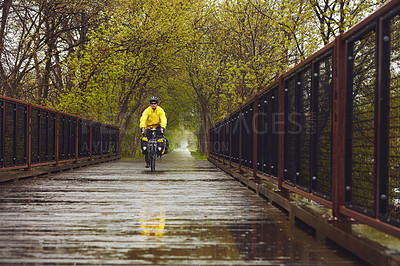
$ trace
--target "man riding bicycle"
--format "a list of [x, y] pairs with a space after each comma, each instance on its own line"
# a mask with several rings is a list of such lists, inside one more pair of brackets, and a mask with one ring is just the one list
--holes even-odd
[[[167, 118], [166, 118], [164, 110], [159, 106], [158, 105], [158, 98], [153, 96], [149, 99], [150, 105], [149, 107], [144, 110], [140, 119], [140, 126], [142, 133], [147, 133], [146, 134], [149, 139], [151, 138], [151, 133], [149, 130], [146, 132], [146, 129], [150, 129], [151, 128], [159, 130], [163, 135], [167, 124]], [[145, 158], [146, 164], [146, 168], [149, 168], [150, 164], [148, 156], [146, 152]]]

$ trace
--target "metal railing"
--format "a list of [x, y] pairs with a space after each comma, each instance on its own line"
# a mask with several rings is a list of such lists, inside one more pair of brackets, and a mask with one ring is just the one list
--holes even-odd
[[0, 150], [0, 171], [18, 169], [50, 164], [56, 164], [60, 163], [105, 156], [119, 153], [119, 128], [99, 123], [76, 116], [2, 96], [0, 96], [0, 133], [1, 137]]
[[210, 156], [243, 171], [251, 171], [254, 177], [263, 176], [278, 184], [279, 189], [287, 189], [316, 201], [332, 209], [333, 217], [351, 217], [396, 236], [400, 238], [400, 1], [392, 1], [345, 33], [340, 35], [331, 43], [277, 79], [264, 90], [253, 97], [210, 130]]

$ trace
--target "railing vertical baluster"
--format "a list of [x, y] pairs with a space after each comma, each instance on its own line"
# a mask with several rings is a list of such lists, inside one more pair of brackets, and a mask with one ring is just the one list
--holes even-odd
[[253, 104], [253, 117], [252, 121], [253, 133], [253, 166], [252, 164], [253, 172], [253, 177], [257, 177], [257, 171], [258, 171], [257, 167], [258, 157], [257, 159], [258, 151], [257, 153], [258, 143], [258, 98], [259, 96], [260, 95], [256, 94]]
[[277, 116], [278, 124], [278, 132], [279, 136], [278, 137], [279, 142], [278, 147], [278, 189], [282, 190], [283, 188], [284, 176], [284, 156], [285, 156], [284, 152], [285, 142], [284, 144], [285, 136], [284, 134], [285, 130], [284, 119], [285, 105], [285, 84], [284, 79], [282, 74], [279, 78], [278, 83], [279, 84], [278, 91], [278, 112]]

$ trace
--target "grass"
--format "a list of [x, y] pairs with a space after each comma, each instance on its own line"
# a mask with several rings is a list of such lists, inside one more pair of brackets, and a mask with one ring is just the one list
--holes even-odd
[[193, 157], [198, 160], [207, 160], [207, 155], [201, 155], [199, 151], [197, 150], [193, 151], [191, 150], [190, 152]]

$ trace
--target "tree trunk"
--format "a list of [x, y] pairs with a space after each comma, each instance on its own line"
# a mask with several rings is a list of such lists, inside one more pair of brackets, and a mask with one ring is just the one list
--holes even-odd
[[5, 73], [1, 58], [2, 54], [3, 54], [4, 44], [5, 29], [8, 16], [9, 12], [12, 2], [12, 0], [4, 0], [4, 1], [1, 7], [2, 9], [2, 15], [0, 29], [0, 83], [0, 87], [2, 94], [5, 94], [8, 90], [10, 86], [9, 85], [7, 81], [6, 73]]
[[[51, 25], [52, 25], [51, 21], [46, 21], [46, 41], [47, 47], [45, 63], [45, 67], [41, 83], [39, 88], [38, 99], [38, 103], [41, 104], [45, 104], [46, 100], [48, 99], [48, 95], [50, 84], [50, 76], [53, 52], [55, 48], [55, 40], [53, 36], [53, 32], [54, 30]], [[51, 17], [50, 20], [52, 20]]]
[[208, 154], [209, 140], [209, 134], [210, 126], [212, 121], [211, 117], [211, 113], [209, 112], [208, 103], [203, 99], [201, 107], [201, 111], [199, 124], [198, 143], [198, 148], [201, 155], [203, 155]]

